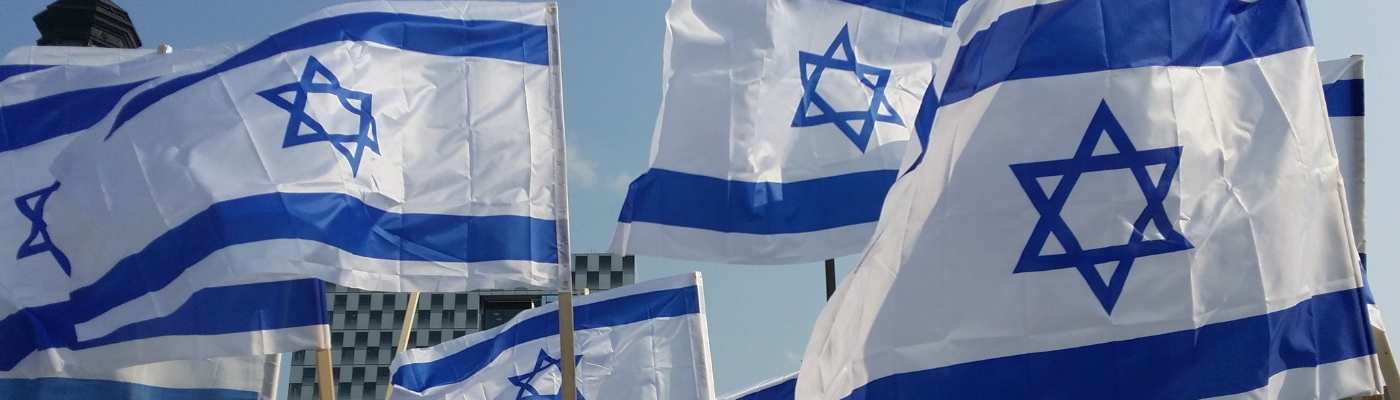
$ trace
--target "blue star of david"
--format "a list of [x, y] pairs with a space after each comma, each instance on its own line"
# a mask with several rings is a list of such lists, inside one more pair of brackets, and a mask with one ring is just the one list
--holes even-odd
[[[290, 113], [282, 148], [317, 142], [330, 142], [336, 150], [346, 157], [352, 170], [352, 176], [356, 176], [366, 148], [379, 155], [377, 127], [372, 115], [371, 94], [347, 89], [342, 86], [336, 76], [315, 57], [310, 57], [298, 82], [291, 83], [262, 91], [257, 94]], [[352, 133], [329, 132], [321, 123], [309, 115], [306, 110], [309, 94], [334, 94], [344, 109], [358, 116], [358, 132]], [[295, 93], [291, 101], [282, 96], [286, 93]], [[301, 133], [303, 125], [310, 129], [311, 133]], [[317, 82], [318, 76], [325, 82]], [[353, 144], [353, 149], [346, 145]]]
[[[1011, 165], [1014, 174], [1041, 217], [1034, 228], [1013, 273], [1035, 272], [1074, 268], [1080, 272], [1107, 313], [1111, 313], [1122, 292], [1133, 263], [1137, 258], [1192, 249], [1192, 244], [1174, 228], [1163, 204], [1169, 193], [1172, 180], [1178, 167], [1182, 150], [1181, 146], [1139, 151], [1135, 148], [1123, 128], [1105, 102], [1101, 102], [1073, 158]], [[1084, 173], [1129, 168], [1146, 198], [1146, 206], [1133, 223], [1133, 230], [1126, 244], [1093, 249], [1083, 249], [1060, 214], [1075, 184]], [[1117, 154], [1092, 155], [1100, 139], [1105, 134], [1117, 150]], [[1041, 251], [1053, 233], [1066, 253], [1062, 254], [1041, 255]], [[1037, 179], [1051, 176], [1062, 176], [1052, 193], [1046, 194]], [[1109, 280], [1105, 282], [1094, 265], [1118, 262]], [[1144, 233], [1151, 223], [1162, 235], [1161, 239], [1146, 240]], [[1154, 183], [1147, 166], [1164, 165], [1160, 176]]]
[[[538, 354], [536, 363], [532, 371], [524, 374], [508, 378], [511, 383], [520, 389], [515, 400], [557, 400], [562, 398], [562, 394], [542, 395], [534, 388], [530, 382], [539, 374], [546, 371], [551, 368], [559, 368], [561, 360], [557, 358], [550, 357], [546, 351], [542, 349]], [[576, 396], [578, 400], [585, 400], [581, 392], [576, 390]], [[581, 354], [580, 356], [576, 356], [575, 365], [578, 365], [582, 358]]]
[[54, 258], [64, 273], [71, 276], [71, 265], [66, 255], [51, 242], [46, 223], [43, 218], [45, 205], [51, 194], [59, 188], [60, 183], [56, 181], [53, 185], [13, 199], [21, 214], [31, 221], [30, 234], [18, 250], [16, 260], [23, 259], [37, 254], [50, 253]]
[[[799, 51], [799, 65], [804, 92], [793, 120], [791, 127], [807, 127], [831, 123], [844, 133], [861, 151], [865, 151], [877, 121], [891, 123], [903, 126], [903, 121], [887, 100], [884, 91], [892, 71], [857, 62], [849, 36], [848, 27], [844, 25], [825, 53], [821, 55]], [[867, 110], [837, 111], [817, 90], [818, 83], [827, 69], [853, 72], [862, 84], [874, 91]], [[808, 116], [809, 108], [814, 106], [822, 113]], [[852, 127], [851, 121], [862, 121], [859, 131]]]

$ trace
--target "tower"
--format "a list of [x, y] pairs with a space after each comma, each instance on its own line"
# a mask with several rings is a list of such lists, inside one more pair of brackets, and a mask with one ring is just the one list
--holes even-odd
[[133, 49], [141, 47], [141, 41], [127, 12], [109, 0], [57, 0], [33, 18], [36, 26], [42, 35], [37, 44], [43, 46], [65, 46], [123, 48]]

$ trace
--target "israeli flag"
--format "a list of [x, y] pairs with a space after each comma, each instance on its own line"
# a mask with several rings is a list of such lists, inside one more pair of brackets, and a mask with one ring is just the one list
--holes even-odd
[[933, 76], [936, 59], [955, 11], [965, 0], [912, 2], [899, 0], [674, 0], [668, 13], [662, 105], [652, 146], [650, 169], [631, 183], [610, 248], [610, 252], [737, 264], [788, 264], [824, 260], [858, 252], [871, 236], [885, 195], [894, 181], [917, 109]]
[[[626, 399], [645, 400], [670, 399], [714, 399], [702, 281], [698, 272], [625, 286], [577, 298], [574, 306], [577, 395], [578, 400]], [[504, 325], [449, 341], [430, 348], [414, 349], [398, 354], [392, 364], [393, 399], [462, 399], [503, 400], [560, 398], [559, 319], [557, 302], [520, 313]]]
[[334, 6], [223, 57], [199, 60], [133, 89], [111, 112], [67, 146], [50, 168], [62, 187], [48, 198], [45, 221], [53, 242], [71, 262], [77, 340], [85, 341], [120, 335], [125, 326], [170, 315], [207, 288], [311, 277], [367, 290], [452, 292], [484, 288], [560, 288], [568, 276], [564, 160], [553, 5], [544, 3], [374, 2]]
[[1380, 382], [1344, 190], [1304, 7], [1300, 0], [1215, 1], [1189, 4], [1168, 0], [991, 0], [968, 2], [955, 25], [935, 87], [941, 97], [930, 126], [925, 154], [892, 188], [874, 240], [821, 314], [803, 359], [796, 392], [799, 399], [1060, 398], [1068, 399], [1339, 398], [1376, 393]]
[[[1327, 110], [1339, 161], [1339, 167], [1346, 189], [1352, 228], [1361, 260], [1362, 274], [1365, 279], [1367, 264], [1366, 248], [1365, 153], [1364, 58], [1359, 54], [1348, 58], [1318, 62], [1327, 106]], [[1380, 312], [1368, 283], [1363, 291], [1368, 306], [1370, 321], [1374, 328], [1385, 330]]]
[[719, 397], [723, 400], [792, 400], [796, 397], [794, 392], [796, 387], [797, 371], [793, 373], [762, 382], [752, 387]]
[[[23, 47], [0, 59], [0, 70], [25, 71], [0, 78], [0, 159], [11, 171], [0, 183], [0, 189], [13, 206], [0, 209], [0, 243], [16, 255], [8, 261], [0, 260], [0, 339], [0, 398], [49, 398], [56, 394], [96, 398], [124, 398], [140, 393], [172, 396], [188, 392], [212, 398], [254, 398], [270, 389], [259, 386], [266, 371], [277, 355], [207, 360], [176, 361], [109, 371], [113, 368], [162, 360], [273, 353], [326, 346], [320, 332], [326, 323], [323, 283], [309, 279], [248, 284], [202, 290], [174, 314], [123, 327], [117, 335], [82, 342], [76, 338], [69, 295], [71, 263], [63, 249], [51, 242], [46, 219], [47, 202], [61, 187], [47, 169], [57, 153], [77, 136], [77, 132], [92, 126], [134, 88], [180, 64], [228, 51], [216, 49], [156, 56], [147, 51], [52, 47]], [[236, 308], [205, 304], [209, 299], [238, 304]], [[186, 344], [175, 347], [151, 346], [159, 341]]]
[[194, 360], [176, 360], [123, 368], [110, 371], [80, 373], [67, 371], [32, 379], [0, 378], [0, 398], [40, 400], [98, 399], [107, 400], [276, 400], [279, 392], [278, 373], [279, 355], [266, 355]]

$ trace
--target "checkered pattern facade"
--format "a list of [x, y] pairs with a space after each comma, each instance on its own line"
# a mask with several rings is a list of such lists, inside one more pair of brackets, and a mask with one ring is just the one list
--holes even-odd
[[[327, 284], [327, 304], [329, 308], [333, 369], [338, 400], [382, 400], [389, 389], [389, 367], [397, 347], [409, 297], [407, 293], [370, 292]], [[414, 329], [409, 338], [409, 348], [427, 347], [485, 329], [502, 321], [488, 321], [492, 317], [501, 315], [482, 308], [483, 304], [529, 302], [527, 306], [536, 306], [555, 301], [558, 293], [536, 290], [484, 290], [460, 293], [422, 293], [415, 312]], [[575, 254], [574, 259], [574, 283], [593, 291], [604, 290], [635, 283], [635, 257], [606, 254]], [[286, 367], [292, 370], [286, 389], [289, 400], [313, 400], [319, 398], [315, 353], [310, 351], [294, 352]]]

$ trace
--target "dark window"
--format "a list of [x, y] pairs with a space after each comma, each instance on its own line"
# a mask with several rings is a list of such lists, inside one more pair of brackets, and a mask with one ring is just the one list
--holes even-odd
[[521, 297], [493, 298], [483, 297], [480, 299], [481, 305], [481, 330], [490, 329], [504, 324], [524, 310], [532, 308], [535, 302], [540, 301], [538, 296], [531, 297]]

